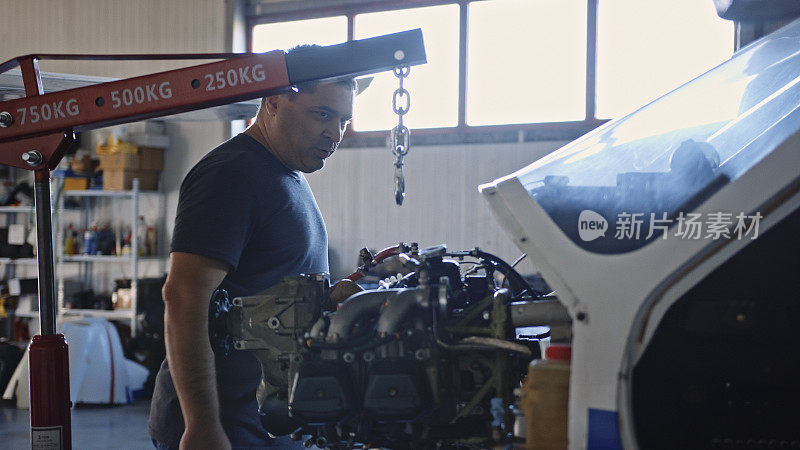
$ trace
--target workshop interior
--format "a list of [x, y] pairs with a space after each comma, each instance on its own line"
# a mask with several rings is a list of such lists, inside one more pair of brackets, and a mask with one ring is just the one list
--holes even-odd
[[[307, 179], [327, 228], [329, 273], [292, 273], [256, 295], [233, 296], [219, 289], [209, 301], [209, 343], [223, 355], [250, 352], [262, 366], [256, 411], [266, 432], [305, 449], [800, 449], [800, 181], [800, 4], [790, 0], [330, 0], [0, 1], [0, 449], [153, 448], [147, 424], [157, 373], [166, 356], [163, 289], [182, 180], [207, 152], [251, 126], [265, 96], [292, 95], [299, 85], [356, 78], [354, 115], [337, 151]], [[331, 291], [340, 279], [359, 288], [340, 302]]]

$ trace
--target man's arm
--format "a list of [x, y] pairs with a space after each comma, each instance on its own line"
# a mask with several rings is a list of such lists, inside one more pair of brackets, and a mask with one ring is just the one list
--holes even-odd
[[211, 296], [228, 272], [228, 266], [220, 261], [187, 253], [173, 252], [170, 256], [170, 268], [163, 290], [165, 305], [165, 337], [168, 362], [183, 414], [186, 429], [181, 440], [180, 449], [230, 449], [230, 443], [223, 430], [219, 416], [219, 403], [217, 395], [214, 360], [208, 336], [208, 309]]

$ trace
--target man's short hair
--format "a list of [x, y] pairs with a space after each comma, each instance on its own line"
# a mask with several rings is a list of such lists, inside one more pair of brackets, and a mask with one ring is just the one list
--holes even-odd
[[[293, 89], [288, 92], [275, 95], [286, 95], [290, 101], [294, 101], [300, 93], [313, 93], [318, 85], [327, 83], [340, 84], [349, 88], [353, 91], [354, 95], [358, 92], [358, 84], [353, 76], [334, 80], [318, 80], [305, 82], [295, 85]], [[300, 50], [312, 48], [321, 48], [322, 46], [315, 44], [301, 44], [293, 47], [287, 50], [285, 54], [289, 55]], [[261, 101], [260, 108], [264, 108], [267, 97], [263, 97]]]
[[288, 95], [290, 99], [294, 99], [299, 93], [308, 92], [314, 92], [317, 86], [324, 84], [338, 84], [351, 89], [355, 94], [358, 90], [358, 86], [356, 80], [353, 78], [345, 78], [341, 79], [316, 81], [311, 81], [295, 85], [297, 92], [293, 89], [284, 95]]

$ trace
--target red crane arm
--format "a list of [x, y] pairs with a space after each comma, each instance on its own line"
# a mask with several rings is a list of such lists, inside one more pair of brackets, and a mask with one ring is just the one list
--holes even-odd
[[[119, 55], [116, 59], [198, 59], [227, 56], [224, 60], [179, 69], [44, 94], [38, 69], [38, 59], [112, 59], [114, 55], [30, 55], [0, 64], [0, 72], [10, 69], [18, 63], [21, 68], [27, 97], [0, 102], [0, 163], [31, 170], [44, 167], [54, 168], [64, 154], [51, 144], [56, 136], [69, 139], [73, 132], [147, 119], [285, 92], [298, 83], [379, 72], [401, 65], [414, 65], [426, 62], [420, 29], [403, 32], [324, 47], [310, 48], [287, 55], [280, 50], [259, 54], [226, 55], [214, 54], [182, 55]], [[38, 164], [31, 164], [31, 158], [22, 158], [33, 149], [42, 154]]]
[[279, 50], [263, 54], [233, 57], [225, 60], [147, 75], [2, 102], [0, 108], [12, 115], [13, 121], [8, 127], [0, 129], [0, 142], [6, 142], [21, 138], [45, 134], [67, 129], [79, 130], [100, 127], [147, 118], [234, 102], [288, 89], [289, 83], [283, 52]]

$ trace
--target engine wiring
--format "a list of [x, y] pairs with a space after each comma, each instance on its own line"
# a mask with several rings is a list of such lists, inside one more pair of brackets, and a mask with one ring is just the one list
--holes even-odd
[[[504, 275], [503, 284], [507, 279], [509, 287], [513, 294], [512, 297], [516, 299], [523, 297], [526, 293], [535, 298], [541, 298], [546, 294], [533, 289], [519, 272], [514, 269], [513, 265], [510, 265], [497, 256], [476, 248], [472, 250], [452, 252], [445, 253], [445, 256], [458, 258], [469, 257], [478, 258], [482, 263], [483, 269], [491, 272], [497, 271]], [[522, 260], [523, 257], [518, 258], [515, 264]]]
[[517, 263], [518, 264], [527, 257], [527, 253], [524, 253], [518, 257], [511, 265], [512, 268], [516, 267]]

